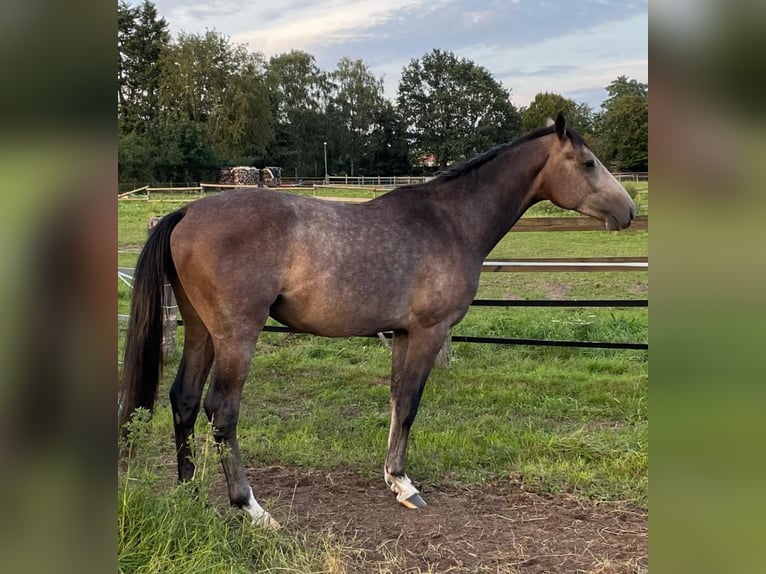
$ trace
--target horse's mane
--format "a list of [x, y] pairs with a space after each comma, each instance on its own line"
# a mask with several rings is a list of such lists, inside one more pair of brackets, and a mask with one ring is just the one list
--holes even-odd
[[[504, 151], [510, 149], [552, 133], [555, 131], [555, 126], [552, 125], [536, 129], [508, 143], [501, 144], [471, 159], [459, 162], [453, 165], [444, 173], [437, 178], [441, 180], [450, 180], [463, 175], [477, 168], [491, 160]], [[579, 147], [583, 146], [588, 147], [584, 139], [578, 134], [571, 129], [567, 129], [566, 133], [575, 146]]]
[[[455, 163], [446, 171], [430, 181], [424, 183], [410, 184], [399, 187], [392, 191], [402, 190], [409, 192], [416, 189], [427, 189], [431, 184], [451, 180], [470, 172], [495, 158], [501, 153], [505, 151], [554, 132], [556, 127], [552, 125], [535, 129], [510, 142], [498, 145], [491, 149], [471, 159]], [[567, 127], [566, 134], [576, 147], [584, 146], [589, 149], [587, 142], [576, 132]], [[383, 194], [377, 199], [382, 199], [391, 194]]]

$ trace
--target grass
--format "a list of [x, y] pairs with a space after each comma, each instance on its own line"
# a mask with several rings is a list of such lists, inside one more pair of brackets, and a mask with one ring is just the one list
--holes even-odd
[[[423, 484], [469, 487], [522, 481], [527, 489], [550, 493], [565, 492], [596, 499], [628, 500], [642, 507], [647, 504], [648, 460], [648, 355], [640, 351], [497, 346], [455, 343], [452, 368], [432, 371], [410, 442], [407, 473]], [[246, 465], [275, 465], [322, 470], [345, 468], [379, 483], [388, 432], [388, 381], [391, 353], [376, 339], [326, 339], [309, 336], [262, 333], [244, 392], [238, 432]], [[242, 518], [190, 500], [185, 491], [174, 486], [172, 423], [166, 396], [178, 359], [166, 368], [155, 417], [146, 426], [145, 448], [154, 450], [155, 462], [146, 467], [155, 478], [143, 479], [136, 467], [121, 476], [120, 560], [125, 571], [261, 571], [289, 565], [291, 571], [327, 570], [342, 550], [332, 541], [318, 546], [280, 534], [265, 534], [242, 528]], [[647, 309], [473, 308], [455, 330], [455, 334], [539, 338], [647, 342], [648, 335]], [[646, 298], [648, 281], [646, 272], [632, 273], [484, 273], [479, 298]], [[648, 232], [509, 233], [490, 254], [491, 258], [648, 255]], [[119, 202], [120, 248], [133, 252], [119, 254], [120, 266], [134, 266], [149, 215], [168, 213], [180, 203]], [[178, 548], [169, 536], [137, 538], [136, 532], [181, 532], [195, 543], [187, 548]], [[130, 290], [120, 284], [118, 291], [120, 313], [127, 313]], [[200, 417], [198, 435], [206, 432], [206, 421]], [[214, 462], [207, 471], [221, 473]], [[206, 501], [203, 487], [198, 501]]]
[[135, 448], [136, 456], [128, 461], [126, 469], [118, 475], [118, 572], [123, 573], [162, 574], [169, 572], [250, 574], [256, 572], [288, 571], [293, 573], [342, 572], [337, 566], [342, 563], [342, 547], [326, 536], [311, 541], [282, 531], [275, 532], [251, 527], [241, 514], [230, 509], [220, 510], [209, 502], [218, 461], [209, 431], [202, 442], [202, 452], [197, 454], [198, 467], [193, 480], [182, 485], [169, 485], [167, 478], [167, 455], [155, 428], [143, 411], [133, 421], [130, 442]]
[[[426, 483], [477, 486], [522, 475], [530, 487], [548, 491], [568, 491], [601, 499], [631, 499], [641, 504], [645, 502], [647, 419], [645, 358], [636, 352], [617, 357], [615, 353], [524, 349], [455, 344], [456, 361], [452, 368], [434, 370], [427, 386], [410, 445], [408, 473]], [[377, 480], [385, 451], [388, 425], [388, 352], [370, 340], [321, 341], [295, 335], [293, 342], [269, 334], [253, 364], [251, 381], [245, 389], [240, 424], [243, 450], [248, 458], [263, 464], [282, 464], [328, 469], [340, 465]]]

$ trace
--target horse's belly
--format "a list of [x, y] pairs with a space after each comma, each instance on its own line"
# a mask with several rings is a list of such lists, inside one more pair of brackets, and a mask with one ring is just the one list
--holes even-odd
[[271, 316], [278, 321], [299, 331], [327, 337], [343, 337], [372, 335], [378, 332], [399, 329], [405, 327], [406, 310], [399, 310], [390, 300], [383, 305], [363, 298], [358, 301], [348, 301], [331, 296], [297, 299], [281, 295], [270, 309]]

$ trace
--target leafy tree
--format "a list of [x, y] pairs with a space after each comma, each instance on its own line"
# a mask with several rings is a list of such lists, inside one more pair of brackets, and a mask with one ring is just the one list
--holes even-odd
[[271, 103], [275, 127], [275, 140], [269, 151], [270, 161], [283, 167], [287, 174], [312, 174], [316, 176], [323, 172], [323, 142], [327, 141], [329, 124], [325, 113], [330, 95], [331, 86], [327, 75], [319, 69], [313, 56], [305, 52], [295, 50], [272, 57], [268, 62], [266, 74], [266, 83]]
[[620, 76], [607, 87], [608, 97], [602, 105], [602, 109], [596, 118], [597, 143], [594, 149], [600, 158], [613, 170], [624, 171], [648, 171], [648, 85], [629, 79], [625, 76]]
[[133, 8], [123, 0], [119, 0], [118, 5], [118, 114], [121, 133], [126, 133], [136, 130], [145, 132], [147, 125], [157, 116], [161, 69], [160, 58], [169, 41], [168, 25], [164, 18], [160, 18], [153, 3], [146, 0], [139, 6]]
[[409, 158], [409, 148], [406, 129], [391, 101], [384, 100], [378, 112], [370, 134], [368, 138], [368, 147], [369, 151], [361, 167], [368, 175], [410, 175], [412, 167]]
[[[123, 0], [118, 1], [117, 22], [118, 69], [118, 119], [122, 121], [128, 116], [128, 110], [131, 99], [132, 70], [131, 65], [133, 56], [131, 49], [132, 38], [135, 32], [138, 9], [132, 7]], [[131, 130], [123, 128], [126, 132]]]
[[338, 122], [344, 128], [339, 143], [348, 165], [348, 172], [351, 176], [356, 174], [361, 163], [373, 153], [371, 142], [369, 137], [380, 115], [384, 100], [382, 79], [378, 80], [362, 60], [354, 60], [344, 57], [339, 62], [335, 71], [330, 74], [334, 93], [331, 99], [331, 107], [329, 111], [334, 121]]
[[274, 137], [273, 122], [265, 79], [265, 60], [261, 54], [248, 53], [243, 46], [238, 46], [230, 53], [232, 69], [228, 76], [228, 84], [223, 90], [219, 106], [211, 112], [207, 122], [210, 135], [216, 154], [231, 163], [253, 163], [255, 159], [263, 157]]
[[634, 95], [627, 95], [615, 100], [601, 117], [599, 125], [597, 152], [602, 159], [613, 169], [619, 171], [648, 171], [648, 102], [647, 98]]
[[216, 155], [209, 131], [204, 123], [193, 120], [184, 114], [176, 111], [166, 110], [153, 126], [151, 137], [157, 153], [152, 159], [155, 178], [161, 181], [214, 181], [216, 169], [220, 164], [220, 158]]
[[592, 131], [592, 111], [587, 104], [579, 103], [555, 93], [544, 92], [537, 94], [529, 106], [521, 112], [522, 127], [525, 132], [543, 126], [548, 118], [555, 118], [559, 111], [563, 112], [568, 125], [582, 135], [586, 135]]
[[287, 174], [319, 176], [324, 172], [325, 141], [329, 172], [372, 175], [406, 174], [411, 172], [409, 153], [436, 153], [440, 166], [475, 155], [520, 133], [521, 117], [509, 100], [509, 92], [482, 67], [438, 49], [412, 62], [404, 71], [396, 106], [383, 96], [383, 85], [362, 60], [342, 59], [330, 74], [320, 70], [311, 54], [294, 50], [267, 60], [215, 32], [169, 36], [167, 24], [149, 0], [137, 6], [118, 0], [118, 94], [119, 172], [122, 180], [206, 180], [214, 178], [217, 167], [228, 164], [281, 165]]
[[154, 162], [155, 150], [146, 134], [131, 131], [126, 133], [120, 133], [119, 139], [118, 154], [119, 177], [121, 181], [145, 182], [154, 180]]
[[433, 153], [441, 168], [451, 162], [471, 157], [493, 146], [510, 140], [520, 132], [520, 115], [509, 99], [509, 92], [484, 68], [467, 59], [459, 59], [452, 53], [436, 49], [419, 59], [414, 59], [404, 68], [398, 91], [398, 107], [412, 139], [413, 149], [417, 154]]
[[119, 146], [118, 153], [119, 174], [122, 179], [149, 180], [153, 177], [153, 161], [157, 151], [149, 134], [158, 115], [158, 97], [161, 80], [161, 56], [169, 41], [166, 21], [159, 17], [153, 3], [146, 1], [136, 8], [121, 0], [118, 4], [118, 89], [117, 93]]
[[202, 153], [187, 146], [186, 151], [196, 158], [193, 163], [201, 168], [200, 161], [250, 163], [265, 153], [273, 135], [268, 96], [263, 71], [264, 60], [261, 55], [248, 53], [244, 46], [232, 46], [227, 37], [208, 30], [205, 34], [181, 34], [164, 52], [162, 62], [162, 80], [159, 102], [163, 115], [163, 121], [159, 128], [162, 138], [172, 133], [179, 137], [191, 133], [204, 135], [201, 141], [208, 142], [210, 149]]
[[602, 105], [604, 107], [608, 109], [615, 101], [626, 96], [636, 96], [642, 98], [648, 97], [648, 84], [640, 82], [623, 75], [617, 77], [606, 89], [609, 95]]

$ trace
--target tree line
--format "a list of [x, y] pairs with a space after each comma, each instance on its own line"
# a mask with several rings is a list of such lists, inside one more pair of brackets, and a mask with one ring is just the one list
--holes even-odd
[[137, 6], [118, 0], [118, 90], [119, 176], [121, 181], [214, 181], [219, 167], [239, 165], [282, 166], [284, 177], [323, 177], [326, 150], [329, 175], [403, 175], [435, 172], [455, 161], [469, 158], [536, 127], [562, 109], [570, 124], [585, 137], [599, 157], [614, 171], [648, 171], [648, 85], [621, 75], [607, 87], [608, 97], [598, 111], [555, 93], [539, 93], [527, 107], [518, 108], [510, 101], [510, 92], [486, 68], [437, 48], [404, 66], [394, 102], [384, 97], [383, 83], [362, 60], [343, 57], [332, 71], [321, 70], [310, 53], [294, 50], [268, 59], [214, 31], [171, 36], [167, 23], [149, 0]]

